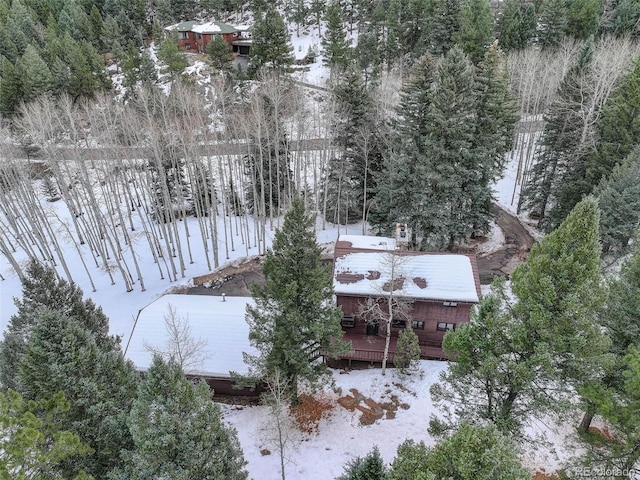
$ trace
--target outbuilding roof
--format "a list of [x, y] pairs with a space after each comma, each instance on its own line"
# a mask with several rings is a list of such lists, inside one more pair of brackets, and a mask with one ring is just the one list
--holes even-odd
[[145, 371], [151, 366], [153, 356], [148, 347], [152, 347], [158, 350], [165, 349], [170, 337], [165, 320], [170, 307], [174, 308], [178, 317], [184, 320], [191, 330], [191, 337], [195, 340], [202, 340], [206, 342], [201, 352], [203, 358], [201, 363], [184, 372], [191, 375], [227, 378], [232, 370], [241, 374], [249, 373], [243, 359], [243, 352], [255, 355], [258, 351], [249, 344], [249, 327], [245, 320], [246, 306], [254, 304], [252, 297], [241, 297], [197, 295], [164, 295], [141, 310], [138, 315], [125, 349], [125, 357], [132, 360], [138, 370]]

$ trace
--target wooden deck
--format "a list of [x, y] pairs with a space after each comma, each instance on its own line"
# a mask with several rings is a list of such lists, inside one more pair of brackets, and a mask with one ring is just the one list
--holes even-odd
[[[382, 362], [385, 345], [385, 337], [376, 335], [349, 334], [347, 331], [342, 339], [347, 342], [351, 342], [353, 351], [350, 354], [342, 355], [341, 359], [350, 361], [361, 361], [373, 363], [378, 363]], [[448, 357], [440, 347], [420, 345], [421, 353], [421, 358], [428, 359], [446, 360]], [[395, 354], [397, 342], [397, 337], [392, 337], [390, 341], [388, 361], [392, 362]]]

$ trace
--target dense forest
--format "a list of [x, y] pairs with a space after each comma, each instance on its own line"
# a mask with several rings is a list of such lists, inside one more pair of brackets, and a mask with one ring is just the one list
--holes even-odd
[[[322, 224], [361, 224], [385, 235], [397, 221], [411, 225], [414, 249], [451, 251], [490, 231], [493, 188], [509, 160], [518, 157], [519, 211], [547, 234], [507, 285], [498, 280], [469, 325], [445, 336], [445, 348], [458, 356], [431, 394], [444, 410], [456, 404], [456, 415], [431, 425], [438, 449], [407, 440], [388, 469], [375, 451], [346, 465], [343, 478], [400, 478], [419, 467], [426, 478], [528, 478], [517, 457], [517, 444], [527, 440], [522, 428], [528, 416], [585, 412], [580, 428], [586, 447], [584, 462], [597, 461], [629, 469], [639, 460], [638, 387], [640, 380], [639, 254], [634, 242], [640, 222], [640, 0], [284, 0], [280, 1], [186, 0], [0, 0], [0, 251], [23, 282], [23, 295], [0, 348], [0, 421], [4, 434], [0, 443], [0, 468], [32, 478], [246, 478], [245, 464], [235, 432], [226, 426], [207, 389], [184, 380], [180, 365], [158, 358], [142, 381], [121, 354], [119, 340], [109, 335], [108, 320], [92, 302], [83, 299], [67, 264], [72, 250], [94, 289], [93, 272], [104, 272], [127, 291], [146, 289], [140, 253], [152, 254], [157, 276], [170, 283], [184, 276], [193, 259], [192, 245], [201, 244], [209, 271], [219, 267], [234, 249], [269, 251], [270, 231], [286, 227], [285, 211], [318, 215]], [[184, 54], [164, 28], [179, 21], [212, 19], [253, 26], [253, 44], [246, 71], [235, 67], [227, 44], [211, 42], [206, 54]], [[327, 84], [311, 91], [295, 78], [301, 63], [317, 61], [329, 71]], [[297, 63], [289, 38], [316, 31], [322, 42]], [[615, 440], [589, 437], [590, 422], [598, 414], [617, 429]], [[475, 472], [446, 461], [443, 451], [478, 455]], [[191, 425], [168, 445], [161, 442], [187, 419]], [[187, 65], [204, 61], [207, 75], [187, 74]], [[488, 445], [489, 457], [477, 452], [478, 442]], [[157, 423], [145, 421], [156, 411], [162, 412]], [[273, 294], [287, 290], [274, 279]]]

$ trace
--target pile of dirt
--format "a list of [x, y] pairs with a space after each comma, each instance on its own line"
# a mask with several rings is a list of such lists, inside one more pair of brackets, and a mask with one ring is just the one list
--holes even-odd
[[300, 404], [290, 407], [290, 411], [299, 429], [306, 433], [313, 433], [317, 431], [320, 421], [324, 418], [328, 416], [333, 408], [333, 404], [328, 400], [324, 398], [311, 396], [312, 395], [302, 394], [299, 397]]
[[396, 395], [391, 395], [390, 400], [381, 403], [363, 395], [356, 389], [353, 388], [349, 390], [352, 394], [341, 397], [337, 400], [338, 404], [349, 411], [353, 411], [357, 410], [363, 413], [360, 418], [360, 424], [364, 426], [373, 424], [378, 420], [384, 417], [387, 419], [394, 419], [398, 408], [404, 409], [408, 409], [409, 405], [405, 403], [401, 403]]

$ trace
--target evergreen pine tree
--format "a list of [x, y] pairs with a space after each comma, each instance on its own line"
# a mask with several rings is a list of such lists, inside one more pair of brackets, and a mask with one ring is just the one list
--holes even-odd
[[552, 49], [558, 47], [566, 34], [567, 26], [567, 10], [565, 0], [548, 0], [544, 5], [540, 16], [538, 32], [538, 42], [543, 48]]
[[[248, 154], [245, 158], [245, 165], [249, 180], [246, 186], [246, 197], [248, 210], [259, 216], [274, 215], [280, 215], [286, 208], [289, 200], [294, 193], [293, 174], [291, 167], [289, 145], [285, 128], [281, 125], [282, 119], [277, 117], [273, 101], [268, 95], [257, 92], [258, 100], [264, 110], [264, 118], [269, 118], [269, 124], [256, 135], [252, 135]], [[289, 81], [281, 78], [277, 81]]]
[[246, 464], [235, 430], [224, 425], [220, 407], [211, 400], [212, 393], [206, 383], [194, 384], [187, 380], [178, 364], [171, 360], [166, 362], [156, 355], [136, 396], [127, 421], [133, 440], [133, 448], [123, 454], [124, 466], [113, 472], [109, 478], [114, 479], [139, 480], [153, 478], [165, 478], [175, 480], [188, 480], [198, 478], [241, 480], [247, 479]]
[[341, 312], [331, 300], [333, 291], [330, 271], [321, 262], [321, 250], [316, 241], [313, 217], [305, 213], [305, 207], [302, 199], [295, 199], [285, 217], [282, 229], [276, 231], [272, 250], [268, 251], [263, 267], [265, 286], [253, 285], [252, 294], [256, 304], [247, 308], [247, 319], [250, 329], [249, 339], [259, 352], [258, 356], [246, 356], [253, 374], [262, 377], [272, 374], [278, 369], [287, 381], [293, 404], [298, 400], [298, 380], [317, 382], [326, 368], [324, 364], [317, 361], [318, 354], [331, 358], [345, 350], [345, 345], [341, 340], [343, 334], [340, 325]]
[[394, 366], [404, 373], [414, 369], [418, 365], [420, 358], [420, 349], [418, 336], [416, 334], [411, 328], [405, 328], [400, 332], [396, 347], [396, 351], [393, 360]]
[[519, 49], [523, 49], [521, 34], [522, 17], [521, 4], [521, 0], [506, 0], [502, 14], [500, 18], [499, 29], [500, 33], [499, 38], [500, 47], [506, 51]]
[[100, 347], [108, 350], [116, 347], [118, 339], [110, 336], [108, 330], [108, 319], [101, 310], [90, 300], [83, 300], [81, 289], [75, 285], [59, 278], [54, 270], [43, 265], [36, 261], [32, 261], [25, 270], [26, 275], [22, 280], [22, 299], [14, 299], [18, 311], [10, 319], [3, 341], [0, 345], [0, 382], [5, 389], [21, 390], [16, 378], [19, 363], [32, 330], [37, 324], [37, 320], [40, 314], [48, 310], [55, 311], [76, 319], [95, 336], [96, 341]]
[[230, 46], [221, 36], [217, 35], [207, 44], [206, 52], [209, 57], [209, 60], [214, 69], [222, 71], [226, 71], [230, 69], [231, 63], [234, 59], [234, 57]]
[[175, 40], [168, 38], [161, 43], [157, 53], [159, 60], [165, 65], [162, 73], [169, 74], [170, 78], [174, 80], [183, 74], [184, 70], [188, 64], [184, 54], [179, 50]]
[[363, 73], [365, 85], [369, 85], [376, 80], [380, 73], [380, 66], [382, 63], [382, 58], [379, 51], [377, 33], [373, 25], [368, 24], [361, 30], [358, 37], [358, 41], [353, 54], [355, 61], [360, 71]]
[[[28, 402], [17, 392], [10, 390], [6, 394], [0, 393], [0, 454], [0, 478], [17, 479], [45, 478], [56, 479], [60, 478], [58, 465], [62, 461], [87, 455], [92, 451], [87, 445], [82, 443], [77, 435], [70, 431], [61, 429], [60, 424], [69, 409], [69, 404], [61, 392], [48, 399], [38, 402]], [[73, 480], [90, 480], [85, 474], [79, 474]]]
[[437, 2], [432, 15], [429, 20], [429, 26], [423, 30], [423, 34], [427, 36], [425, 43], [429, 46], [429, 51], [435, 55], [445, 55], [454, 45], [454, 37], [460, 27], [460, 0], [436, 0]]
[[0, 79], [0, 114], [7, 116], [14, 114], [21, 99], [22, 95], [22, 85], [19, 74], [13, 64], [6, 58], [2, 58], [2, 76]]
[[[557, 357], [556, 366], [561, 372], [561, 377], [572, 379], [575, 373], [589, 374], [588, 360], [600, 354], [603, 343], [602, 335], [596, 324], [596, 316], [601, 311], [604, 295], [600, 273], [600, 256], [599, 229], [600, 213], [596, 199], [588, 197], [577, 204], [560, 226], [532, 249], [526, 263], [521, 265], [512, 275], [512, 290], [518, 301], [514, 314], [519, 317], [537, 339], [548, 344]], [[573, 337], [577, 332], [581, 333], [579, 341]]]
[[600, 234], [603, 253], [611, 263], [626, 255], [629, 251], [631, 242], [640, 226], [640, 148], [638, 148], [628, 156], [622, 164], [614, 168], [610, 175], [601, 181], [594, 193], [598, 198], [602, 214]]
[[584, 457], [584, 465], [592, 465], [596, 462], [608, 471], [632, 472], [640, 457], [640, 451], [637, 447], [640, 442], [640, 349], [636, 346], [632, 346], [622, 363], [620, 372], [621, 382], [612, 387], [601, 385], [596, 386], [589, 391], [587, 395], [596, 407], [595, 411], [603, 418], [607, 425], [611, 426], [615, 434], [611, 436], [588, 434], [584, 435], [587, 451]]
[[403, 480], [407, 479], [418, 480], [436, 480], [435, 475], [429, 470], [428, 459], [429, 450], [423, 442], [416, 443], [412, 440], [408, 439], [398, 446], [396, 456], [391, 464], [386, 480]]
[[385, 157], [382, 174], [378, 182], [375, 202], [372, 206], [369, 221], [380, 233], [391, 234], [392, 225], [399, 221], [414, 226], [422, 224], [422, 209], [415, 208], [415, 202], [420, 201], [424, 170], [422, 166], [425, 162], [425, 139], [429, 134], [429, 115], [432, 100], [436, 67], [434, 60], [427, 56], [420, 60], [415, 67], [412, 75], [402, 88], [400, 103], [397, 109], [399, 120], [394, 127], [398, 143], [392, 146], [392, 153]]
[[498, 478], [502, 480], [528, 480], [531, 476], [530, 472], [522, 466], [516, 445], [507, 437], [500, 433], [494, 425], [482, 426], [467, 422], [463, 422], [453, 434], [428, 451], [426, 461], [430, 469], [438, 479], [464, 480], [493, 480]]
[[360, 74], [357, 70], [350, 68], [333, 89], [336, 106], [335, 118], [332, 127], [335, 145], [339, 147], [339, 154], [329, 161], [325, 182], [328, 208], [326, 217], [328, 221], [339, 223], [351, 223], [361, 220], [367, 206], [373, 198], [373, 193], [377, 190], [376, 183], [381, 170], [386, 147], [385, 143], [386, 131], [381, 119], [377, 115], [371, 89], [367, 87]]
[[98, 344], [96, 336], [79, 321], [56, 311], [49, 310], [38, 314], [34, 319], [35, 323], [18, 364], [17, 382], [25, 398], [37, 401], [46, 400], [62, 390], [71, 404], [71, 408], [62, 427], [75, 433], [94, 450], [93, 454], [82, 459], [65, 462], [63, 469], [67, 476], [71, 476], [83, 470], [97, 478], [104, 478], [108, 472], [118, 464], [120, 451], [130, 447], [131, 439], [125, 423], [127, 414], [134, 397], [139, 377], [132, 364], [125, 361], [117, 345], [105, 348]]
[[91, 96], [98, 88], [98, 79], [91, 67], [89, 60], [82, 46], [71, 37], [67, 31], [63, 38], [65, 53], [64, 61], [70, 68], [69, 86], [70, 90], [67, 92], [75, 98], [83, 96]]
[[[610, 345], [600, 326], [598, 317], [603, 307], [604, 297], [599, 268], [598, 220], [599, 214], [596, 200], [589, 198], [578, 204], [562, 225], [533, 248], [526, 262], [518, 267], [512, 276], [512, 297], [506, 293], [503, 280], [494, 282], [492, 293], [484, 297], [471, 322], [445, 335], [443, 346], [446, 351], [455, 353], [455, 360], [443, 378], [443, 384], [435, 384], [430, 390], [435, 402], [454, 401], [457, 418], [473, 420], [480, 418], [491, 422], [502, 432], [518, 436], [523, 435], [523, 423], [533, 417], [574, 407], [571, 401], [575, 390], [597, 379]], [[550, 384], [558, 386], [553, 395], [539, 386]], [[437, 422], [432, 422], [432, 430], [438, 430]]]
[[387, 469], [381, 456], [378, 448], [376, 445], [372, 451], [368, 453], [365, 457], [357, 457], [351, 460], [345, 465], [343, 474], [336, 478], [336, 480], [385, 480]]
[[47, 94], [52, 91], [53, 83], [53, 77], [47, 65], [41, 57], [36, 48], [31, 44], [26, 47], [25, 52], [18, 64], [18, 69], [23, 80], [22, 85], [23, 99], [28, 102], [42, 94]]
[[613, 13], [607, 18], [601, 18], [601, 29], [606, 33], [610, 33], [616, 36], [621, 37], [628, 35], [636, 38], [640, 36], [640, 0], [619, 0], [615, 5]]
[[[421, 117], [413, 119], [410, 112], [406, 115], [400, 110], [401, 117], [405, 116], [398, 129], [409, 129], [413, 131], [409, 141], [400, 146], [398, 160], [388, 160], [380, 189], [386, 192], [386, 200], [376, 201], [376, 224], [384, 230], [383, 219], [411, 223], [420, 248], [452, 248], [457, 241], [466, 241], [474, 233], [487, 229], [490, 216], [491, 190], [488, 180], [495, 171], [494, 158], [482, 149], [478, 133], [478, 102], [473, 67], [457, 45], [446, 56], [438, 68], [435, 79], [411, 86]], [[430, 79], [430, 74], [423, 74], [422, 79]], [[409, 118], [414, 124], [405, 125]], [[396, 203], [407, 207], [397, 208]], [[400, 219], [389, 218], [398, 215]]]
[[567, 13], [566, 17], [567, 19], [566, 32], [577, 39], [584, 40], [597, 34], [602, 6], [601, 0], [568, 0], [566, 3]]
[[459, 17], [459, 29], [453, 36], [454, 40], [470, 58], [472, 62], [476, 65], [482, 60], [487, 49], [493, 42], [495, 38], [493, 25], [494, 23], [493, 15], [489, 0], [468, 0], [461, 7]]
[[262, 68], [272, 69], [278, 72], [287, 72], [293, 63], [292, 48], [289, 42], [289, 34], [286, 26], [279, 12], [273, 8], [269, 8], [262, 18], [256, 19], [253, 32], [253, 41], [250, 56], [250, 71], [254, 74]]
[[0, 28], [0, 53], [0, 57], [7, 59], [12, 63], [13, 63], [18, 59], [19, 55], [19, 51], [9, 31], [8, 27], [1, 25], [4, 28]]
[[343, 29], [343, 23], [341, 15], [342, 11], [339, 3], [334, 1], [327, 7], [325, 19], [327, 24], [321, 43], [324, 50], [323, 54], [326, 64], [331, 67], [345, 68], [349, 62], [349, 56], [350, 48]]
[[[121, 47], [123, 39], [117, 22], [115, 18], [111, 16], [107, 16], [103, 23], [101, 42], [106, 52], [109, 52], [115, 55], [116, 48], [114, 47], [117, 43]], [[121, 57], [115, 57], [120, 61]]]
[[640, 93], [640, 58], [635, 61], [631, 70], [620, 78], [617, 87], [606, 101], [596, 127], [597, 143], [594, 150], [587, 159], [583, 174], [584, 194], [590, 193], [590, 189], [599, 183], [602, 178], [608, 176], [616, 166], [634, 150], [640, 143]]
[[302, 26], [306, 26], [308, 17], [309, 9], [306, 4], [305, 0], [294, 0], [286, 3], [286, 7], [288, 7], [287, 15], [290, 21], [296, 23], [297, 35], [300, 36], [301, 28]]
[[509, 88], [509, 81], [503, 56], [495, 42], [486, 52], [483, 59], [476, 69], [476, 85], [478, 101], [477, 108], [477, 119], [476, 144], [481, 151], [487, 167], [484, 171], [487, 176], [487, 182], [492, 183], [502, 177], [506, 159], [505, 154], [512, 149], [515, 135], [515, 126], [518, 120], [516, 102]]

